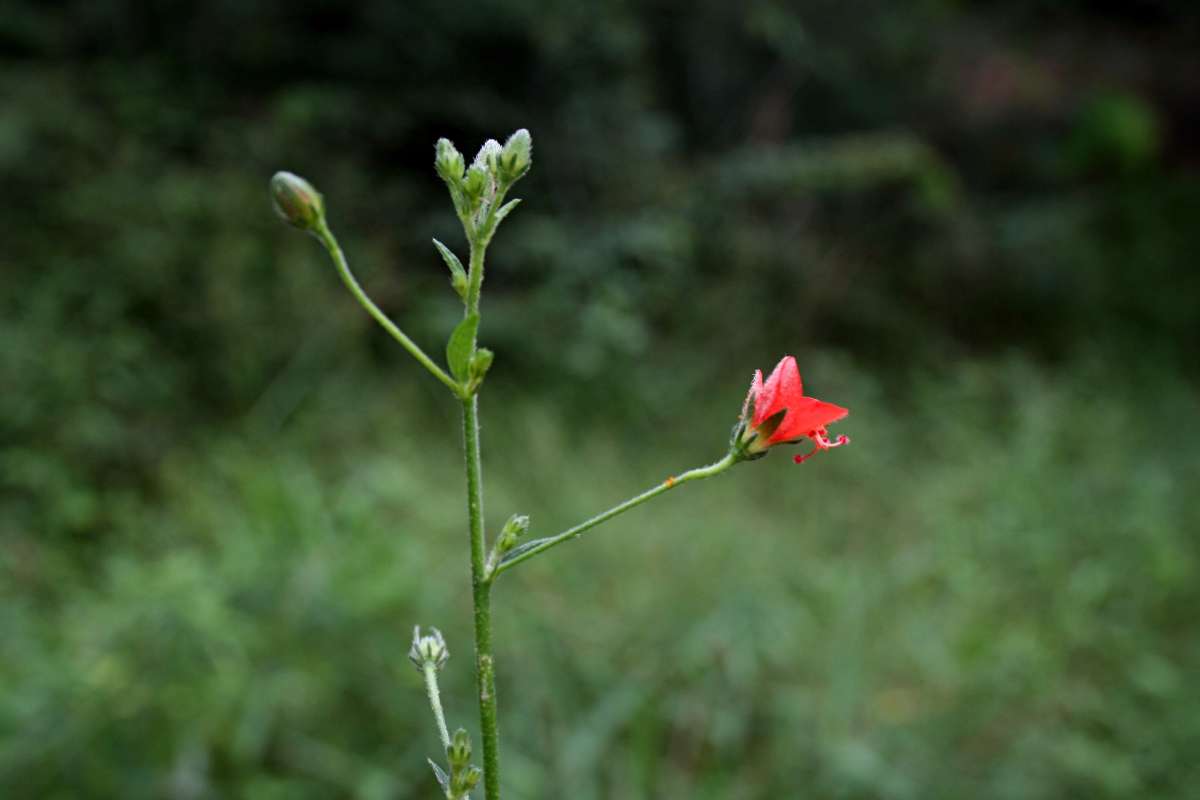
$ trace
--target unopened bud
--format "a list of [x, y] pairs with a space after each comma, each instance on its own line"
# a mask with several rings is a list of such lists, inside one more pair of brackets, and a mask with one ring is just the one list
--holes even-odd
[[488, 348], [478, 348], [471, 358], [468, 365], [468, 389], [472, 394], [479, 389], [494, 360], [494, 353]]
[[468, 793], [473, 790], [478, 783], [482, 775], [482, 771], [477, 766], [471, 766], [463, 770], [452, 776], [451, 783], [451, 792], [454, 797], [463, 797]]
[[513, 133], [506, 142], [499, 157], [497, 171], [500, 181], [507, 186], [513, 184], [528, 171], [531, 165], [532, 142], [530, 132], [526, 129], [522, 128]]
[[527, 515], [513, 514], [505, 524], [497, 538], [496, 548], [502, 555], [512, 550], [516, 545], [519, 538], [527, 531], [531, 521]]
[[280, 171], [273, 176], [270, 182], [270, 190], [275, 211], [283, 220], [302, 230], [315, 231], [323, 221], [324, 215], [323, 198], [307, 180], [290, 172]]
[[435, 628], [429, 627], [430, 633], [422, 636], [420, 630], [420, 626], [414, 626], [413, 639], [409, 654], [410, 659], [417, 669], [423, 671], [426, 666], [431, 664], [437, 669], [441, 669], [449, 658], [449, 652], [441, 633]]
[[446, 749], [447, 758], [452, 772], [457, 772], [469, 765], [472, 751], [470, 737], [465, 729], [459, 728], [454, 733], [450, 743]]
[[468, 199], [473, 210], [476, 208], [490, 182], [489, 172], [485, 167], [475, 163], [467, 170], [463, 185], [463, 190]]
[[489, 172], [494, 173], [499, 158], [502, 152], [502, 148], [498, 141], [494, 139], [489, 139], [482, 145], [471, 166], [478, 166], [483, 168]]
[[462, 180], [465, 169], [465, 161], [463, 156], [455, 147], [451, 141], [445, 138], [440, 138], [436, 145], [435, 168], [439, 176], [449, 184], [455, 185]]

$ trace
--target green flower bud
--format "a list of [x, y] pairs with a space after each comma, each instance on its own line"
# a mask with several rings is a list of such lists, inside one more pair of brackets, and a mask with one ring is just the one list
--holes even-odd
[[477, 766], [471, 766], [463, 770], [452, 776], [451, 783], [451, 794], [455, 797], [463, 797], [468, 793], [473, 790], [478, 783], [482, 775], [482, 771]]
[[494, 353], [488, 348], [478, 348], [472, 356], [468, 365], [468, 390], [473, 393], [480, 387], [494, 360]]
[[465, 170], [465, 161], [462, 155], [455, 147], [452, 142], [445, 138], [440, 138], [436, 145], [435, 168], [439, 176], [449, 184], [455, 185], [462, 181]]
[[489, 171], [484, 167], [475, 162], [467, 171], [463, 185], [463, 191], [469, 201], [472, 211], [476, 208], [481, 200], [490, 182]]
[[290, 172], [279, 171], [270, 180], [270, 190], [274, 208], [281, 219], [298, 228], [312, 232], [318, 228], [324, 219], [324, 207], [322, 195], [305, 179]]
[[516, 545], [518, 540], [529, 528], [530, 520], [527, 515], [514, 514], [504, 525], [497, 539], [496, 548], [501, 556], [513, 549]]
[[447, 758], [453, 774], [469, 766], [472, 750], [469, 734], [465, 729], [459, 728], [454, 733], [451, 742], [446, 749]]
[[501, 145], [495, 139], [488, 139], [478, 152], [473, 162], [472, 166], [478, 166], [484, 168], [488, 172], [494, 174], [496, 170], [497, 163], [502, 151]]
[[529, 170], [531, 163], [532, 142], [530, 132], [526, 129], [522, 128], [511, 135], [503, 147], [499, 158], [497, 171], [499, 179], [506, 185], [510, 185], [518, 180]]
[[409, 658], [419, 671], [423, 671], [426, 665], [432, 664], [435, 668], [440, 670], [449, 658], [449, 652], [443, 637], [438, 629], [430, 627], [430, 633], [422, 636], [419, 626], [414, 626], [412, 645], [409, 654]]

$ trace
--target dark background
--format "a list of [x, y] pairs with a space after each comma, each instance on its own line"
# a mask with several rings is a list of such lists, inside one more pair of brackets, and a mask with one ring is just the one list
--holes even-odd
[[4, 798], [418, 798], [437, 792], [423, 759], [438, 749], [418, 678], [405, 658], [412, 623], [440, 625], [453, 652], [442, 686], [452, 724], [474, 726], [459, 430], [453, 402], [352, 303], [316, 243], [273, 218], [265, 183], [277, 168], [302, 173], [324, 192], [331, 222], [368, 290], [429, 352], [437, 353], [460, 311], [430, 237], [465, 251], [447, 196], [432, 170], [433, 142], [447, 135], [470, 157], [485, 138], [531, 129], [535, 164], [491, 250], [481, 340], [498, 353], [483, 399], [488, 524], [521, 510], [545, 536], [681, 470], [719, 457], [752, 371], [796, 354], [810, 394], [850, 407], [851, 446], [796, 467], [778, 453], [705, 485], [689, 486], [505, 577], [495, 594], [506, 791], [514, 798], [932, 798], [1191, 797], [1200, 778], [1198, 467], [1197, 347], [1200, 343], [1200, 11], [1170, 2], [544, 2], [92, 2], [6, 3], [0, 16], [0, 787]]

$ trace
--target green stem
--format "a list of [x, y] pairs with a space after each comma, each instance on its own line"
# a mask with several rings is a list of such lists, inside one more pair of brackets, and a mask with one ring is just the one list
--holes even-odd
[[467, 313], [478, 313], [484, 269], [484, 248], [472, 244], [469, 258], [468, 279], [468, 291], [466, 301]]
[[428, 697], [435, 717], [444, 750], [450, 746], [450, 738], [440, 698], [440, 694], [437, 679], [437, 667], [434, 663], [426, 661], [423, 669]]
[[423, 366], [457, 396], [461, 396], [462, 390], [458, 383], [440, 367], [411, 339], [401, 330], [378, 308], [361, 287], [350, 270], [348, 263], [333, 233], [322, 218], [314, 232], [329, 254], [346, 286], [368, 313]]
[[466, 302], [467, 313], [478, 313], [484, 270], [483, 266], [486, 250], [496, 227], [495, 219], [496, 211], [503, 203], [506, 192], [498, 190], [496, 195], [490, 202], [483, 220], [477, 224], [468, 218], [461, 219], [470, 244], [470, 254], [468, 272], [469, 281]]
[[652, 488], [620, 504], [560, 533], [542, 540], [536, 545], [501, 563], [494, 572], [492, 578], [520, 563], [575, 537], [596, 526], [684, 483], [717, 475], [724, 471], [738, 461], [737, 453], [731, 451], [724, 458], [707, 466], [693, 469], [676, 477], [672, 477]]
[[[476, 682], [478, 691], [482, 740], [485, 800], [500, 800], [499, 737], [494, 658], [491, 641], [491, 577], [486, 570], [486, 542], [483, 528], [482, 485], [477, 394], [461, 395], [463, 407], [463, 421], [466, 464], [476, 660]], [[500, 191], [491, 204], [481, 225], [476, 227], [467, 217], [462, 220], [470, 245], [468, 288], [464, 315], [478, 314], [479, 310], [486, 249], [495, 228], [496, 207], [503, 201], [504, 192]], [[476, 343], [472, 342], [472, 354]]]
[[482, 484], [479, 439], [478, 398], [474, 396], [463, 399], [463, 419], [467, 482], [476, 659], [476, 679], [479, 698], [480, 720], [483, 748], [485, 800], [499, 800], [500, 794], [497, 705], [494, 660], [492, 653], [490, 596], [491, 584], [485, 571], [485, 548], [482, 503]]

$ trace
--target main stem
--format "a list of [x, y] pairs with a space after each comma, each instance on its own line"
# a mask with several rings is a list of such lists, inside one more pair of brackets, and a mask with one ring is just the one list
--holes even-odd
[[[478, 396], [474, 394], [462, 400], [467, 482], [476, 661], [476, 682], [479, 699], [480, 721], [483, 749], [484, 789], [486, 800], [500, 800], [499, 739], [494, 661], [491, 640], [490, 579], [485, 570], [486, 548], [483, 523], [482, 494], [482, 477], [479, 434]], [[472, 235], [466, 313], [478, 313], [486, 243]]]
[[497, 705], [494, 662], [492, 653], [490, 596], [491, 584], [485, 576], [485, 547], [482, 517], [482, 488], [477, 395], [463, 400], [464, 438], [465, 442], [474, 616], [474, 628], [476, 659], [476, 680], [479, 697], [480, 721], [483, 749], [485, 796], [487, 800], [500, 800]]

